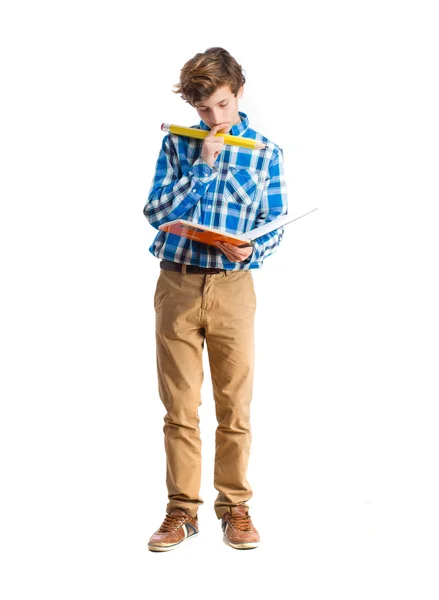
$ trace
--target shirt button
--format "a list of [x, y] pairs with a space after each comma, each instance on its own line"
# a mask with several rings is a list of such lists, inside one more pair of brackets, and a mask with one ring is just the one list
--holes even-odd
[[210, 205], [208, 205], [208, 208], [210, 209], [213, 207]]
[[196, 192], [198, 190], [194, 187], [192, 190], [192, 192]]

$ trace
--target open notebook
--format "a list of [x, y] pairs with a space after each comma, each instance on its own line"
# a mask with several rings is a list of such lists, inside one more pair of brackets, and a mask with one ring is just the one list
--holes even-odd
[[253, 241], [259, 237], [279, 228], [313, 212], [318, 209], [316, 208], [298, 217], [293, 217], [290, 215], [285, 215], [247, 232], [239, 235], [229, 233], [182, 219], [175, 220], [159, 226], [158, 229], [170, 233], [181, 236], [210, 245], [214, 246], [216, 241], [221, 241], [229, 243], [239, 247], [247, 247], [253, 245]]

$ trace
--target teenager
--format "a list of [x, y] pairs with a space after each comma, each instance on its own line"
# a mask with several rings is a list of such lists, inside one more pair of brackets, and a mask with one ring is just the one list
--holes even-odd
[[[214, 476], [214, 485], [218, 493], [213, 507], [221, 523], [225, 541], [235, 549], [256, 548], [261, 539], [252, 521], [247, 503], [253, 494], [246, 476], [251, 446], [250, 408], [254, 371], [254, 322], [256, 298], [251, 270], [261, 268], [264, 260], [278, 248], [284, 232], [282, 227], [255, 240], [252, 247], [240, 248], [220, 242], [214, 247], [160, 230], [149, 249], [160, 261], [160, 271], [155, 292], [157, 369], [159, 394], [166, 410], [164, 421], [164, 437], [167, 462], [166, 479], [168, 494], [167, 514], [162, 524], [149, 540], [148, 548], [152, 551], [169, 551], [198, 533], [198, 510], [203, 501], [200, 497], [201, 467], [201, 446], [198, 411], [203, 374], [202, 353], [206, 341], [217, 417]], [[196, 110], [201, 120], [196, 127], [210, 132], [204, 141], [170, 134], [164, 137], [144, 213], [151, 225], [158, 229], [160, 225], [179, 218], [214, 227], [235, 234], [241, 234], [287, 213], [287, 200], [281, 148], [250, 128], [248, 116], [239, 110], [238, 103], [243, 94], [245, 78], [242, 68], [226, 50], [216, 47], [197, 54], [183, 66], [175, 91]], [[252, 150], [226, 144], [216, 132], [256, 139], [266, 144], [263, 150]]]

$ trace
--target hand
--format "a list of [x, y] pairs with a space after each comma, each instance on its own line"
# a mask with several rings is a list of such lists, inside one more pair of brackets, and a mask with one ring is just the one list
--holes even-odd
[[204, 140], [203, 143], [201, 154], [202, 159], [212, 168], [216, 159], [222, 150], [224, 143], [224, 139], [221, 137], [215, 137], [215, 134], [221, 129], [225, 127], [225, 125], [230, 125], [227, 123], [219, 123], [211, 129], [209, 133]]
[[226, 255], [226, 256], [230, 261], [235, 262], [240, 262], [246, 260], [253, 252], [253, 247], [248, 247], [240, 248], [229, 243], [217, 241], [213, 243]]

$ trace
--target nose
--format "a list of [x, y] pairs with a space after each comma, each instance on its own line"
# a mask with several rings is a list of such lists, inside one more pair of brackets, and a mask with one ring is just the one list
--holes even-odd
[[219, 111], [216, 111], [212, 109], [211, 114], [212, 122], [216, 125], [222, 122], [221, 117]]

